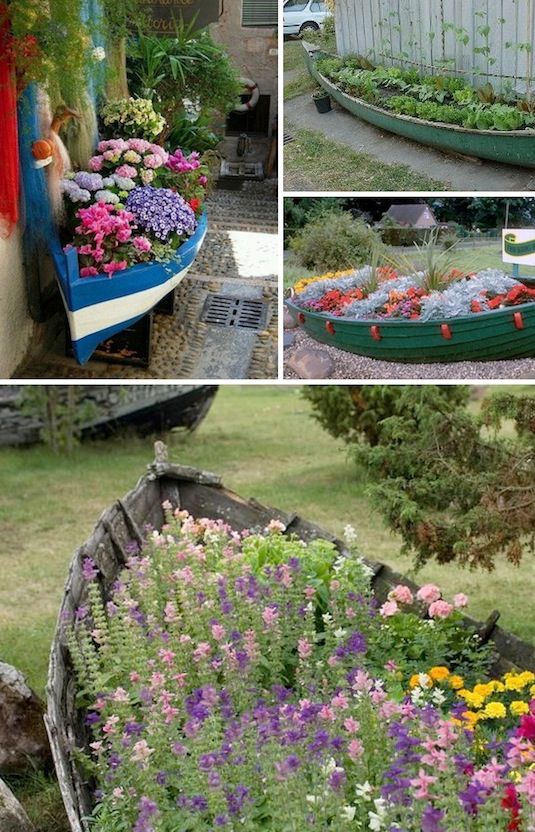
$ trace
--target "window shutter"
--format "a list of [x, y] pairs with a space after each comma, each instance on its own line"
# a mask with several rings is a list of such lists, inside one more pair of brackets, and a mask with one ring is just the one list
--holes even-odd
[[277, 0], [242, 0], [242, 26], [276, 26], [278, 23], [278, 5]]

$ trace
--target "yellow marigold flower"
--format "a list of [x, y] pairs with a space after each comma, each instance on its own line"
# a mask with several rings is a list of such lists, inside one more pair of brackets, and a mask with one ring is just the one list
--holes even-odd
[[492, 682], [485, 684], [476, 684], [473, 689], [473, 695], [480, 696], [485, 699], [492, 695], [494, 690], [494, 686]]
[[520, 673], [509, 672], [504, 675], [504, 679], [505, 689], [509, 691], [520, 691], [535, 681], [535, 675], [529, 671], [525, 671]]
[[418, 686], [419, 684], [419, 674], [415, 674], [410, 678], [409, 683], [409, 687], [412, 689]]
[[350, 269], [344, 271], [334, 272], [329, 272], [323, 275], [305, 278], [303, 278], [296, 283], [293, 288], [295, 293], [300, 293], [309, 285], [315, 282], [330, 279], [335, 279], [352, 274], [354, 270]]
[[507, 714], [506, 708], [503, 703], [499, 702], [488, 702], [483, 712], [483, 716], [487, 718], [504, 718]]
[[515, 716], [519, 716], [529, 712], [529, 706], [527, 702], [520, 700], [515, 700], [510, 703], [509, 708], [510, 712]]
[[462, 713], [464, 727], [466, 727], [473, 730], [479, 719], [479, 715], [472, 711], [466, 711]]
[[448, 668], [444, 666], [435, 666], [429, 670], [428, 675], [435, 681], [441, 681], [446, 679], [450, 676], [450, 672]]
[[464, 681], [461, 676], [457, 675], [451, 675], [448, 680], [450, 687], [455, 690], [459, 690], [464, 687]]
[[535, 685], [532, 685], [529, 692], [532, 697], [535, 697]]
[[464, 689], [458, 691], [458, 695], [465, 700], [467, 704], [472, 708], [478, 709], [482, 707], [484, 703], [484, 697], [471, 691]]

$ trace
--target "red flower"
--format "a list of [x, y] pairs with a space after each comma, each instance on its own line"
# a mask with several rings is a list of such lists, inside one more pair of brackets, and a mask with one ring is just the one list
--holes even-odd
[[489, 309], [493, 309], [497, 308], [503, 304], [505, 297], [503, 294], [502, 295], [498, 295], [493, 298], [489, 299], [488, 303], [488, 307]]
[[196, 212], [201, 204], [201, 200], [197, 198], [192, 198], [189, 202], [189, 204], [193, 211]]
[[520, 722], [520, 726], [516, 732], [517, 736], [525, 738], [534, 741], [535, 739], [535, 717], [530, 714], [525, 714], [521, 716]]
[[471, 303], [471, 311], [475, 313], [477, 313], [482, 312], [482, 308], [480, 302], [476, 300], [472, 300]]

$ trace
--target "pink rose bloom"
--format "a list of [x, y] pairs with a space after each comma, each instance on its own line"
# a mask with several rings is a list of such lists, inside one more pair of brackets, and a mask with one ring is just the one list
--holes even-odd
[[103, 156], [98, 155], [92, 157], [89, 161], [89, 166], [92, 171], [97, 172], [101, 170], [103, 165], [103, 160], [104, 162]]
[[116, 169], [115, 174], [118, 176], [126, 178], [133, 179], [138, 173], [137, 169], [128, 164], [124, 164]]
[[400, 610], [395, 600], [389, 600], [380, 608], [379, 612], [382, 617], [390, 617], [396, 614]]
[[389, 600], [392, 600], [402, 604], [412, 604], [414, 599], [413, 595], [410, 589], [407, 586], [399, 584], [395, 588], [389, 592], [388, 596]]
[[468, 597], [463, 593], [457, 593], [453, 598], [453, 603], [456, 609], [460, 609], [465, 608], [468, 604]]
[[98, 272], [96, 268], [91, 266], [87, 266], [80, 269], [80, 277], [97, 276]]
[[427, 604], [430, 604], [434, 602], [439, 600], [441, 596], [441, 591], [436, 585], [432, 584], [426, 584], [419, 589], [416, 595], [417, 599]]
[[430, 617], [434, 618], [438, 618], [445, 619], [451, 614], [453, 610], [453, 606], [445, 601], [441, 600], [437, 600], [430, 604], [428, 611]]

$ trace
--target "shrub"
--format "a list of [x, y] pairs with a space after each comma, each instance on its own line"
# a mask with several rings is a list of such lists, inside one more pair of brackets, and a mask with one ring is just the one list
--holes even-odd
[[350, 213], [328, 212], [307, 223], [302, 230], [295, 235], [290, 244], [304, 267], [312, 270], [335, 271], [355, 267], [360, 264], [365, 264], [371, 261], [373, 252], [384, 247], [379, 234], [368, 226], [362, 220], [353, 218]]

